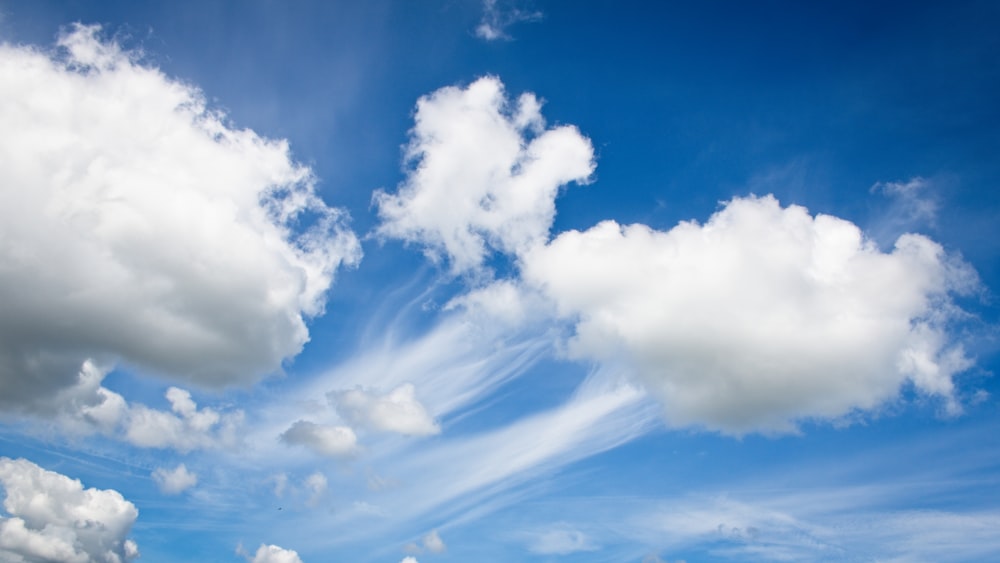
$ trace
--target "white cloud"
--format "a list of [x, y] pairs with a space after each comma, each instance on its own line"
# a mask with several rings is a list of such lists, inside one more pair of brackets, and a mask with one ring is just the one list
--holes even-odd
[[315, 179], [309, 169], [292, 161], [287, 143], [231, 127], [222, 114], [208, 109], [200, 91], [135, 61], [140, 57], [98, 38], [98, 27], [75, 26], [60, 38], [57, 54], [9, 44], [0, 45], [0, 242], [0, 300], [6, 305], [0, 319], [0, 409], [43, 410], [54, 393], [72, 386], [87, 359], [103, 365], [119, 361], [175, 379], [212, 386], [251, 381], [280, 369], [282, 361], [297, 354], [308, 339], [305, 318], [323, 313], [325, 295], [338, 266], [358, 261], [361, 249], [342, 211], [326, 206], [315, 194]]
[[560, 525], [545, 531], [535, 533], [533, 538], [528, 547], [529, 551], [539, 554], [554, 555], [565, 555], [576, 552], [597, 550], [598, 546], [584, 533], [567, 525]]
[[321, 472], [314, 472], [307, 477], [305, 481], [305, 486], [310, 492], [310, 497], [307, 502], [310, 506], [315, 506], [326, 493], [328, 489], [328, 480]]
[[0, 518], [0, 559], [7, 561], [77, 563], [85, 563], [89, 561], [121, 562], [130, 561], [138, 557], [138, 548], [132, 540], [126, 539], [138, 515], [135, 506], [113, 490], [84, 489], [81, 482], [42, 468], [24, 459], [12, 460], [3, 456], [0, 460], [0, 482], [7, 493], [3, 507], [8, 516]]
[[206, 407], [198, 409], [189, 392], [172, 386], [166, 391], [166, 396], [172, 407], [172, 412], [156, 410], [141, 404], [130, 405], [124, 420], [124, 439], [133, 445], [151, 448], [173, 448], [182, 452], [221, 445], [233, 445], [238, 441], [237, 430], [243, 422], [243, 411], [222, 413]]
[[182, 463], [172, 470], [164, 468], [158, 468], [151, 474], [162, 492], [166, 494], [173, 495], [178, 494], [196, 485], [198, 481], [197, 475], [188, 471], [185, 464]]
[[281, 436], [281, 440], [287, 444], [303, 446], [321, 455], [332, 457], [341, 457], [353, 455], [357, 450], [357, 437], [351, 428], [344, 426], [323, 425], [303, 420], [299, 420], [292, 424]]
[[377, 234], [423, 245], [431, 259], [447, 255], [454, 273], [479, 269], [487, 255], [487, 248], [516, 254], [546, 241], [555, 212], [554, 201], [560, 187], [570, 182], [586, 182], [594, 168], [592, 144], [572, 125], [546, 129], [538, 100], [530, 93], [523, 94], [514, 105], [509, 102], [499, 79], [485, 76], [465, 88], [445, 87], [419, 100], [406, 158], [416, 164], [395, 195], [380, 190], [373, 195], [382, 222]]
[[522, 278], [546, 293], [564, 317], [575, 321], [576, 331], [567, 348], [572, 357], [628, 364], [664, 404], [668, 421], [675, 426], [696, 425], [735, 434], [753, 431], [792, 432], [798, 419], [839, 417], [857, 409], [872, 409], [895, 396], [907, 380], [926, 393], [939, 396], [955, 411], [952, 376], [970, 365], [959, 346], [952, 345], [942, 325], [953, 310], [948, 293], [973, 288], [977, 279], [969, 267], [946, 256], [939, 245], [920, 235], [902, 235], [891, 252], [883, 253], [850, 222], [826, 215], [811, 216], [802, 206], [781, 207], [773, 197], [734, 198], [703, 225], [687, 221], [664, 233], [639, 224], [623, 226], [609, 220], [583, 232], [569, 231], [523, 255]]
[[540, 20], [543, 16], [542, 12], [522, 9], [514, 6], [506, 7], [498, 5], [498, 0], [483, 0], [483, 14], [480, 22], [475, 31], [476, 36], [487, 41], [503, 40], [509, 40], [510, 36], [506, 31], [507, 27], [520, 22], [528, 22]]
[[414, 436], [430, 435], [439, 433], [440, 429], [421, 403], [416, 398], [413, 384], [403, 384], [387, 394], [379, 395], [357, 388], [345, 391], [332, 392], [327, 395], [339, 414], [353, 425], [376, 430]]
[[441, 538], [436, 530], [432, 530], [422, 538], [422, 544], [425, 550], [431, 553], [442, 553], [447, 550], [447, 546]]
[[415, 557], [411, 556], [407, 556], [402, 559], [400, 563], [418, 563], [418, 561]]
[[282, 548], [278, 546], [261, 544], [250, 563], [302, 563], [301, 559], [296, 551]]

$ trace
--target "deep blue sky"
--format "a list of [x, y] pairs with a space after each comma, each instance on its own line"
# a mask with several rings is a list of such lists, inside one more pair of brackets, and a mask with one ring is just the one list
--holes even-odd
[[[300, 353], [280, 354], [285, 373], [220, 387], [165, 369], [152, 369], [127, 350], [101, 349], [117, 362], [102, 384], [132, 402], [170, 410], [163, 393], [173, 384], [191, 390], [200, 407], [245, 411], [246, 439], [265, 442], [254, 455], [224, 447], [148, 448], [113, 433], [68, 430], [50, 413], [4, 408], [0, 456], [19, 457], [97, 488], [117, 490], [140, 511], [131, 534], [146, 561], [237, 560], [237, 542], [253, 557], [261, 543], [296, 551], [303, 561], [536, 561], [700, 561], [835, 560], [978, 561], [1000, 555], [997, 383], [1000, 185], [1000, 6], [993, 2], [823, 3], [480, 2], [475, 0], [338, 2], [0, 2], [0, 39], [9, 46], [33, 46], [62, 58], [54, 41], [74, 23], [99, 24], [101, 41], [119, 43], [140, 64], [200, 90], [231, 127], [289, 141], [292, 159], [311, 168], [323, 201], [347, 212], [364, 254], [357, 265], [337, 270], [323, 314], [308, 321], [310, 340]], [[671, 399], [657, 395], [642, 356], [574, 357], [567, 343], [591, 310], [548, 296], [565, 313], [494, 335], [498, 320], [462, 326], [472, 344], [449, 332], [462, 314], [446, 304], [501, 277], [531, 286], [528, 257], [489, 243], [488, 273], [450, 271], [454, 256], [433, 264], [420, 252], [436, 244], [418, 234], [387, 235], [373, 191], [395, 193], [412, 180], [413, 163], [402, 162], [421, 98], [450, 85], [463, 89], [486, 75], [501, 80], [510, 99], [533, 91], [548, 126], [574, 125], [593, 146], [596, 168], [587, 184], [560, 186], [551, 236], [610, 220], [668, 231], [681, 221], [706, 222], [731, 199], [773, 194], [782, 206], [797, 205], [854, 223], [886, 254], [902, 232], [917, 232], [941, 244], [952, 262], [965, 260], [981, 281], [969, 295], [951, 294], [934, 312], [965, 310], [939, 325], [944, 342], [961, 345], [974, 363], [952, 377], [963, 413], [946, 414], [942, 399], [908, 378], [873, 405], [853, 404], [835, 417], [816, 410], [793, 418], [798, 432], [720, 432], [712, 417], [689, 424], [670, 424]], [[347, 461], [327, 458], [278, 435], [332, 391], [353, 386], [384, 394], [399, 380], [416, 383], [416, 398], [436, 397], [438, 432], [408, 437], [358, 430], [363, 451]], [[614, 373], [651, 394], [626, 409], [657, 411], [657, 418], [619, 416], [553, 439], [530, 419], [567, 408], [589, 383]], [[567, 448], [454, 494], [435, 495], [421, 489], [490, 473], [471, 459], [509, 444], [513, 458], [522, 438], [527, 444], [565, 439]], [[176, 496], [159, 491], [150, 473], [184, 462], [199, 482]], [[475, 399], [454, 408], [427, 388], [477, 373]], [[310, 498], [305, 478], [318, 472], [330, 482], [323, 497]], [[919, 181], [911, 202], [885, 186]], [[508, 36], [488, 41], [475, 33], [486, 21]], [[435, 529], [448, 548], [440, 553], [420, 540]], [[274, 475], [285, 474], [292, 492], [274, 495]], [[705, 356], [736, 357], [744, 351], [720, 345]], [[909, 216], [913, 203], [933, 203], [933, 214]], [[332, 424], [350, 417], [325, 411], [314, 420]], [[822, 377], [818, 366], [801, 370], [801, 379]], [[395, 483], [379, 491], [371, 476]], [[0, 187], [13, 193], [30, 188], [12, 183]]]

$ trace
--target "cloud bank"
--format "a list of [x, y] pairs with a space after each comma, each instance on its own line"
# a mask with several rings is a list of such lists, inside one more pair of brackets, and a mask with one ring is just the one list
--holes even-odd
[[[953, 376], [972, 365], [959, 344], [953, 343], [947, 325], [957, 314], [951, 295], [973, 292], [979, 283], [973, 270], [924, 235], [900, 234], [891, 251], [883, 251], [852, 222], [793, 205], [783, 208], [773, 196], [735, 197], [704, 223], [684, 222], [667, 231], [606, 221], [587, 230], [563, 232], [548, 240], [559, 186], [587, 180], [594, 169], [591, 142], [570, 126], [545, 131], [536, 96], [526, 93], [510, 108], [498, 79], [486, 77], [463, 88], [444, 88], [419, 100], [408, 155], [417, 163], [395, 194], [375, 193], [381, 219], [378, 234], [422, 245], [431, 258], [447, 257], [454, 271], [480, 274], [470, 291], [448, 305], [510, 324], [564, 320], [574, 328], [565, 350], [571, 358], [626, 367], [661, 401], [669, 425], [698, 426], [726, 433], [794, 432], [802, 419], [836, 419], [858, 411], [870, 411], [895, 398], [906, 385], [942, 399], [948, 413], [960, 412]], [[482, 285], [490, 276], [486, 261], [494, 251], [514, 259], [516, 276]], [[922, 180], [883, 186], [882, 190], [917, 201]]]
[[624, 226], [607, 220], [584, 232], [568, 231], [523, 257], [523, 278], [541, 289], [576, 326], [567, 350], [572, 357], [627, 363], [664, 405], [667, 420], [674, 426], [695, 425], [736, 434], [753, 431], [791, 432], [797, 419], [841, 417], [855, 409], [869, 410], [896, 396], [903, 384], [911, 383], [922, 392], [943, 397], [949, 409], [956, 410], [953, 376], [970, 365], [960, 346], [950, 343], [944, 324], [953, 310], [949, 293], [969, 291], [977, 283], [974, 271], [948, 257], [939, 244], [914, 233], [900, 236], [891, 252], [882, 252], [851, 222], [826, 215], [812, 216], [800, 206], [781, 207], [772, 196], [731, 199], [703, 225], [687, 221], [664, 233], [640, 224]]
[[138, 515], [135, 506], [113, 490], [84, 489], [81, 482], [42, 468], [24, 459], [13, 460], [2, 456], [0, 460], [0, 483], [7, 492], [3, 507], [8, 516], [0, 518], [0, 559], [13, 562], [35, 562], [86, 563], [92, 561], [119, 563], [135, 560], [139, 555], [138, 547], [132, 540], [126, 539]]
[[287, 141], [266, 139], [249, 130], [234, 129], [219, 112], [208, 109], [201, 92], [136, 61], [139, 56], [99, 38], [99, 27], [76, 25], [60, 37], [58, 52], [47, 53], [28, 47], [0, 45], [0, 177], [0, 408], [44, 410], [44, 397], [70, 386], [86, 359], [102, 363], [121, 361], [170, 378], [206, 386], [251, 382], [280, 369], [283, 361], [297, 354], [309, 337], [305, 319], [323, 313], [324, 296], [338, 267], [359, 261], [360, 247], [343, 213], [318, 199], [311, 170], [292, 161]]

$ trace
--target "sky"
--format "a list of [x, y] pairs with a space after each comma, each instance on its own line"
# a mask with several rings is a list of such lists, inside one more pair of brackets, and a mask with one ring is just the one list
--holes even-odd
[[1000, 559], [1000, 388], [993, 374], [1000, 368], [1000, 104], [1000, 8], [993, 2], [725, 2], [671, 3], [525, 0], [105, 2], [0, 0], [0, 495], [0, 560], [13, 562], [248, 561], [253, 563], [515, 561], [843, 561], [958, 562]]

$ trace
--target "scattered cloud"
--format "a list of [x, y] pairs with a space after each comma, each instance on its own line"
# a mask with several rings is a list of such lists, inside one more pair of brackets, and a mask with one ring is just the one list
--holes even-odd
[[156, 410], [140, 404], [130, 406], [125, 417], [125, 439], [136, 446], [155, 448], [173, 448], [182, 452], [221, 445], [233, 445], [238, 440], [237, 430], [244, 420], [242, 411], [222, 413], [206, 407], [198, 409], [189, 392], [172, 386], [165, 394], [171, 405], [171, 412]]
[[211, 386], [250, 382], [281, 369], [283, 360], [297, 355], [308, 338], [306, 319], [323, 313], [324, 297], [339, 266], [359, 261], [359, 242], [346, 225], [347, 214], [323, 203], [316, 194], [312, 170], [291, 160], [287, 141], [266, 139], [249, 130], [232, 128], [222, 113], [207, 108], [202, 92], [138, 62], [140, 56], [101, 38], [98, 26], [75, 25], [60, 37], [57, 53], [8, 44], [0, 45], [0, 118], [0, 158], [5, 164], [0, 171], [0, 301], [6, 303], [0, 321], [0, 409], [51, 414], [51, 397], [74, 385], [86, 361], [108, 366], [118, 361], [176, 380]]
[[296, 551], [282, 548], [278, 546], [261, 544], [252, 559], [250, 563], [302, 563], [301, 559]]
[[353, 455], [357, 450], [357, 440], [356, 435], [350, 427], [340, 426], [322, 425], [300, 419], [281, 435], [280, 439], [286, 444], [303, 446], [321, 455], [331, 457], [344, 457]]
[[407, 556], [402, 559], [400, 563], [418, 563], [418, 561], [415, 557], [411, 556]]
[[920, 235], [902, 235], [890, 253], [883, 253], [850, 222], [827, 215], [812, 216], [800, 206], [781, 207], [772, 196], [731, 199], [703, 225], [685, 221], [669, 231], [657, 231], [640, 224], [625, 226], [607, 220], [588, 230], [563, 232], [548, 245], [538, 246], [522, 257], [522, 278], [542, 291], [555, 303], [560, 315], [575, 322], [575, 334], [567, 345], [571, 357], [628, 365], [664, 404], [667, 420], [674, 426], [697, 425], [728, 433], [795, 431], [796, 419], [841, 417], [856, 409], [871, 410], [897, 395], [903, 383], [911, 382], [922, 392], [941, 397], [951, 412], [960, 409], [953, 395], [953, 376], [970, 365], [961, 347], [951, 342], [944, 327], [954, 309], [949, 294], [968, 291], [978, 283], [970, 267], [946, 255], [940, 245]]
[[342, 417], [351, 424], [363, 428], [386, 432], [393, 432], [405, 435], [420, 436], [436, 434], [440, 432], [440, 428], [415, 396], [415, 387], [411, 384], [404, 384], [384, 395], [377, 395], [359, 387], [351, 390], [328, 393], [327, 397]]
[[543, 16], [541, 11], [529, 10], [511, 5], [505, 5], [512, 3], [499, 0], [483, 0], [483, 14], [480, 22], [475, 31], [476, 36], [487, 41], [506, 40], [512, 39], [506, 30], [509, 26], [522, 22], [531, 22], [540, 20]]
[[422, 545], [425, 550], [431, 553], [442, 553], [446, 551], [447, 547], [436, 530], [432, 530], [422, 538]]
[[138, 515], [135, 506], [115, 490], [84, 489], [80, 481], [46, 470], [27, 460], [2, 457], [0, 461], [0, 482], [7, 493], [3, 505], [7, 517], [0, 517], [0, 559], [18, 562], [38, 562], [81, 563], [88, 561], [124, 562], [136, 559], [139, 555], [138, 546], [127, 537]]
[[376, 232], [380, 236], [422, 245], [433, 261], [446, 255], [454, 273], [477, 271], [487, 257], [487, 248], [517, 254], [546, 241], [555, 212], [555, 199], [560, 187], [570, 182], [586, 182], [594, 169], [592, 144], [573, 125], [546, 129], [540, 110], [541, 104], [533, 94], [525, 93], [513, 104], [506, 98], [501, 81], [494, 77], [483, 77], [465, 88], [447, 87], [419, 99], [406, 159], [414, 164], [395, 195], [379, 190], [372, 196], [382, 222]]
[[576, 529], [566, 525], [561, 525], [545, 531], [533, 533], [533, 537], [528, 546], [529, 551], [537, 554], [552, 555], [567, 555], [573, 553], [585, 551], [596, 551], [599, 547], [587, 535]]
[[306, 489], [310, 492], [310, 496], [306, 503], [314, 507], [328, 491], [328, 481], [325, 475], [317, 471], [311, 474], [306, 478], [305, 483]]
[[196, 485], [198, 481], [197, 475], [188, 471], [185, 464], [182, 463], [172, 470], [164, 468], [158, 468], [151, 474], [162, 492], [169, 495], [176, 495]]
[[276, 498], [281, 498], [284, 496], [288, 486], [288, 477], [286, 473], [279, 473], [272, 476], [271, 479], [274, 483], [273, 491]]

